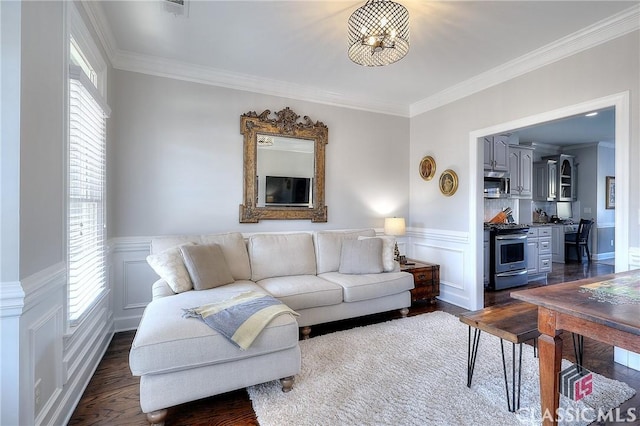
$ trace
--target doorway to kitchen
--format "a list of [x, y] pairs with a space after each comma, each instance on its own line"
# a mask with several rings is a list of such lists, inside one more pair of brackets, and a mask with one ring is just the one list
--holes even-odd
[[471, 209], [469, 228], [469, 242], [475, 252], [474, 261], [477, 286], [469, 291], [469, 299], [476, 310], [484, 307], [483, 252], [483, 229], [484, 207], [482, 191], [484, 151], [480, 142], [486, 136], [502, 133], [508, 133], [520, 129], [602, 109], [613, 107], [615, 111], [615, 166], [616, 176], [615, 235], [615, 272], [628, 270], [628, 253], [629, 207], [628, 203], [629, 187], [629, 173], [630, 141], [629, 93], [625, 92], [565, 107], [471, 132], [469, 137], [471, 176], [469, 202]]

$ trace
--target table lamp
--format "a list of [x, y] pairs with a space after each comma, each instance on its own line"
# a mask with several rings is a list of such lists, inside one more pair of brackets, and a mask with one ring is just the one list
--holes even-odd
[[[400, 218], [394, 217], [392, 218], [385, 218], [384, 227], [384, 232], [386, 235], [397, 236], [401, 236], [406, 234], [405, 218]], [[400, 261], [400, 254], [396, 240], [394, 250], [394, 256], [396, 261]]]

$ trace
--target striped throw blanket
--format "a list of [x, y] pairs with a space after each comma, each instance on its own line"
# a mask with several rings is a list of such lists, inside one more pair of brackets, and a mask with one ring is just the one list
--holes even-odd
[[243, 350], [248, 349], [252, 343], [273, 318], [283, 314], [289, 314], [298, 316], [298, 314], [280, 301], [271, 296], [256, 292], [250, 291], [238, 295], [230, 299], [193, 308], [184, 309], [183, 317], [189, 317], [200, 318], [210, 327], [229, 339]]

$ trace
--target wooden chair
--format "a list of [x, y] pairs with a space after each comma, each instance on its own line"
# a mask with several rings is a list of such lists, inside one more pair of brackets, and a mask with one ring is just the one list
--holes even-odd
[[591, 254], [590, 254], [588, 241], [591, 229], [594, 222], [593, 220], [581, 219], [578, 228], [577, 233], [573, 234], [565, 234], [565, 259], [569, 259], [567, 255], [571, 247], [575, 247], [576, 254], [578, 262], [582, 263], [583, 247], [586, 251], [589, 264], [591, 261]]

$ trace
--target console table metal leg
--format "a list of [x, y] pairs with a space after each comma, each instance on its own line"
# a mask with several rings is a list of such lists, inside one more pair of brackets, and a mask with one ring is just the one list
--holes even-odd
[[520, 406], [521, 371], [522, 357], [522, 343], [518, 344], [519, 348], [518, 356], [516, 356], [516, 343], [512, 343], [511, 381], [512, 387], [511, 394], [509, 390], [509, 384], [504, 347], [504, 340], [500, 339], [501, 347], [505, 386], [508, 408], [508, 412], [515, 412]]
[[471, 387], [472, 380], [475, 364], [479, 341], [480, 340], [481, 330], [473, 328], [473, 339], [472, 336], [472, 327], [469, 325], [468, 334], [468, 357], [467, 380], [467, 387]]

